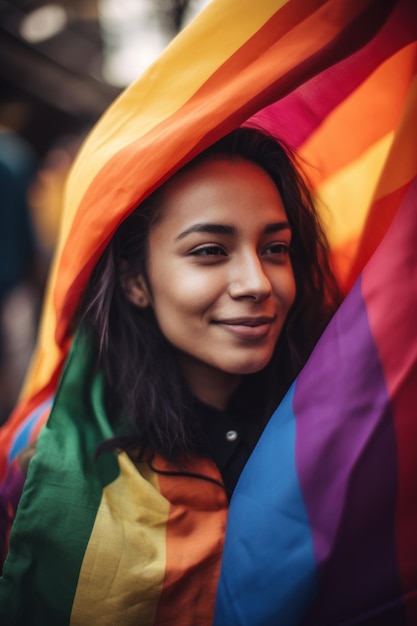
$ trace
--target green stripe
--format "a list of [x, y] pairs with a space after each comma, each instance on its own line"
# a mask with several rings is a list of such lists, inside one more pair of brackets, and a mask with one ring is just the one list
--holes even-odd
[[103, 403], [103, 377], [95, 368], [96, 350], [85, 334], [79, 333], [75, 339], [57, 392], [51, 415], [39, 438], [37, 453], [31, 462], [28, 476], [12, 533], [10, 550], [0, 582], [0, 623], [5, 626], [59, 626], [68, 624], [82, 561], [95, 519], [104, 486], [115, 480], [119, 472], [116, 456], [112, 453], [103, 454], [96, 463], [93, 458], [97, 445], [114, 434], [107, 418]]

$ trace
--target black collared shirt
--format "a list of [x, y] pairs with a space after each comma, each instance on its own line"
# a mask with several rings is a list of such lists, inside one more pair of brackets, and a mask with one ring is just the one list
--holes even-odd
[[196, 402], [196, 412], [200, 422], [201, 432], [201, 439], [200, 452], [212, 459], [216, 464], [222, 476], [227, 495], [230, 498], [240, 475], [265, 426], [266, 421], [264, 417], [262, 403], [254, 401], [252, 397], [247, 394], [239, 393], [233, 397], [226, 410], [222, 411], [201, 402]]

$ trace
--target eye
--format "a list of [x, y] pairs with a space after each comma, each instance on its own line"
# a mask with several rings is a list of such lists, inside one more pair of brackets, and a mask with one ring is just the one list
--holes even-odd
[[263, 254], [272, 255], [282, 258], [288, 256], [290, 251], [290, 245], [284, 242], [277, 242], [269, 245], [265, 248]]
[[209, 245], [202, 246], [191, 251], [189, 255], [200, 257], [207, 257], [226, 256], [225, 252], [220, 246], [211, 244]]

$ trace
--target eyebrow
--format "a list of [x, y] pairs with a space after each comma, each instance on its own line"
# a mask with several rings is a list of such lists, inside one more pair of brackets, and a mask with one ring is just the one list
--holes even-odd
[[[192, 233], [202, 233], [222, 235], [234, 235], [237, 231], [236, 227], [226, 224], [202, 223], [198, 223], [188, 228], [177, 236], [175, 240], [180, 240]], [[288, 229], [291, 230], [290, 222], [284, 221], [268, 224], [264, 229], [264, 234], [268, 234]]]

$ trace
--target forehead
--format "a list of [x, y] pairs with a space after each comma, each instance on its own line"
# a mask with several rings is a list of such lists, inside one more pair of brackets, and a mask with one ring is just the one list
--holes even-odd
[[250, 161], [242, 159], [230, 159], [223, 157], [200, 162], [181, 171], [165, 184], [162, 200], [162, 222], [178, 223], [198, 219], [220, 222], [252, 216], [267, 222], [286, 218], [286, 213], [278, 190], [273, 180], [261, 167]]

